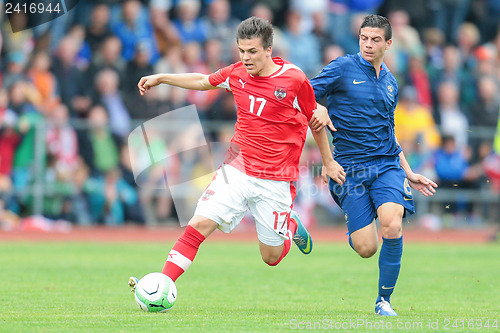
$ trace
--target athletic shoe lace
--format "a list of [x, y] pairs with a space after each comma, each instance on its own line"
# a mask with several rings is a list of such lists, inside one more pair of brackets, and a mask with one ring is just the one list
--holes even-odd
[[293, 240], [296, 244], [302, 246], [302, 245], [306, 245], [307, 244], [307, 240], [303, 238], [300, 234], [296, 234], [295, 236], [294, 234]]

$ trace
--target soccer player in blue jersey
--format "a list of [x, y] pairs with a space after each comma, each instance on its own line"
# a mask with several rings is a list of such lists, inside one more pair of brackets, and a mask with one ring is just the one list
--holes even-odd
[[390, 297], [394, 290], [399, 273], [402, 254], [402, 220], [406, 213], [414, 213], [414, 208], [411, 187], [426, 196], [434, 195], [437, 184], [422, 175], [414, 173], [407, 162], [395, 136], [394, 125], [394, 112], [398, 97], [398, 86], [395, 78], [383, 62], [384, 53], [390, 48], [392, 41], [392, 28], [387, 18], [377, 15], [370, 15], [365, 17], [359, 30], [359, 53], [338, 58], [327, 65], [318, 76], [310, 80], [315, 92], [316, 101], [326, 97], [329, 114], [337, 131], [333, 132], [334, 158], [343, 168], [347, 175], [343, 184], [330, 180], [329, 187], [333, 197], [343, 210], [348, 229], [349, 244], [362, 258], [372, 257], [378, 249], [378, 239], [375, 222], [378, 217], [382, 232], [383, 243], [379, 254], [379, 283], [375, 311], [378, 315], [397, 316], [390, 303]]

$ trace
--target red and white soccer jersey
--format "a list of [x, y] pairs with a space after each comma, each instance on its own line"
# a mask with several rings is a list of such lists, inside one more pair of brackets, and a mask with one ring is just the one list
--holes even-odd
[[313, 89], [305, 75], [298, 67], [280, 58], [273, 58], [274, 62], [282, 67], [270, 76], [255, 76], [248, 74], [243, 64], [239, 62], [219, 70], [209, 76], [210, 84], [232, 91], [237, 108], [237, 121], [235, 127], [235, 134], [231, 141], [231, 147], [225, 163], [233, 166], [248, 175], [259, 178], [274, 180], [295, 181], [298, 176], [298, 168], [299, 160], [306, 137], [308, 123], [316, 106]]

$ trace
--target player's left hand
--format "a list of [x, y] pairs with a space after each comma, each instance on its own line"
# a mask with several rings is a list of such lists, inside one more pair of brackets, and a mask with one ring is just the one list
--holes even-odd
[[309, 126], [313, 131], [318, 132], [322, 130], [325, 126], [328, 126], [332, 131], [336, 131], [336, 128], [334, 127], [332, 122], [329, 116], [328, 111], [323, 105], [317, 103], [317, 108], [314, 112], [309, 122]]
[[435, 188], [439, 187], [436, 183], [424, 176], [420, 174], [413, 173], [409, 175], [407, 175], [407, 178], [409, 182], [410, 187], [418, 191], [427, 197], [427, 196], [431, 196], [436, 192]]
[[345, 182], [346, 174], [343, 168], [338, 162], [334, 161], [331, 164], [327, 165], [323, 165], [321, 174], [323, 182], [326, 184], [330, 183], [329, 182], [329, 177], [340, 185], [341, 185]]

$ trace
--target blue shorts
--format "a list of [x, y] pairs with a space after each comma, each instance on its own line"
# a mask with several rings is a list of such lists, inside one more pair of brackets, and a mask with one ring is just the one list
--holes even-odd
[[377, 208], [381, 205], [387, 202], [392, 202], [400, 204], [405, 208], [405, 217], [407, 212], [411, 214], [415, 212], [411, 190], [405, 172], [401, 167], [399, 157], [384, 157], [363, 163], [344, 166], [346, 174], [346, 180], [342, 186], [330, 179], [329, 186], [331, 194], [338, 205], [342, 208], [348, 229], [349, 234], [370, 224], [377, 216]]

